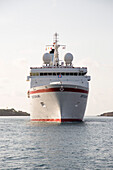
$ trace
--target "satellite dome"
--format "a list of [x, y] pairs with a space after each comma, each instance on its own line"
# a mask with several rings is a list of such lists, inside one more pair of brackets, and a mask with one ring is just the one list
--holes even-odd
[[49, 53], [45, 53], [43, 56], [44, 65], [45, 64], [50, 64], [51, 60], [51, 55]]
[[68, 65], [66, 64], [71, 64], [73, 60], [73, 55], [70, 53], [66, 53], [64, 57], [65, 64]]

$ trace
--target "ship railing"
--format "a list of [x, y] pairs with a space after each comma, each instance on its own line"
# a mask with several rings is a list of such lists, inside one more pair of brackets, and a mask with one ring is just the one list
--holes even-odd
[[45, 66], [43, 67], [30, 67], [30, 69], [40, 69], [53, 68], [75, 68], [79, 70], [82, 70], [80, 69], [85, 70], [88, 68], [86, 67], [80, 67], [66, 66]]

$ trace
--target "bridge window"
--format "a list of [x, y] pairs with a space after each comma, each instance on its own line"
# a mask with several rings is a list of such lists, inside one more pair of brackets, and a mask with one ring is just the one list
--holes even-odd
[[61, 75], [65, 75], [65, 73], [61, 73]]
[[48, 73], [48, 75], [52, 75], [52, 73]]
[[46, 74], [48, 73], [43, 73], [44, 76], [48, 75]]
[[30, 76], [39, 76], [39, 73], [30, 73]]
[[[68, 73], [70, 72], [63, 72], [59, 73], [61, 72], [58, 72], [54, 73], [56, 72], [50, 73], [51, 72], [47, 73], [47, 72], [42, 73], [41, 71], [40, 76], [56, 76], [60, 75], [65, 76], [70, 76], [68, 75], [73, 76], [78, 76], [76, 75], [81, 76], [82, 76], [86, 74], [87, 73], [82, 73], [72, 72]], [[37, 76], [40, 74], [38, 73], [30, 73], [31, 76]]]
[[56, 76], [56, 73], [53, 73], [53, 76]]
[[77, 76], [77, 73], [74, 73], [74, 76]]

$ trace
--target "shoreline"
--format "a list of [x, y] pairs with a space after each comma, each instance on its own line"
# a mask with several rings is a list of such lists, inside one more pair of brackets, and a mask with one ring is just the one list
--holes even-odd
[[26, 112], [20, 111], [16, 111], [16, 110], [12, 108], [13, 109], [0, 109], [0, 116], [30, 116], [30, 114]]

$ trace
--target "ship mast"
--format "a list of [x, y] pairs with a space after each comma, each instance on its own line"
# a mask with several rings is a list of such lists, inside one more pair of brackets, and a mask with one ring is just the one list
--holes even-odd
[[58, 35], [59, 34], [55, 33], [53, 39], [53, 45], [45, 45], [47, 46], [45, 47], [50, 46], [54, 49], [54, 54], [53, 63], [51, 63], [55, 66], [59, 66], [59, 57], [58, 48], [61, 46], [63, 46], [63, 50], [64, 49], [67, 47], [64, 45], [59, 45], [58, 42]]
[[58, 48], [61, 46], [57, 44], [58, 40], [58, 34], [56, 32], [54, 35], [54, 44], [53, 42], [54, 46], [54, 65], [57, 66], [59, 65], [59, 59]]

